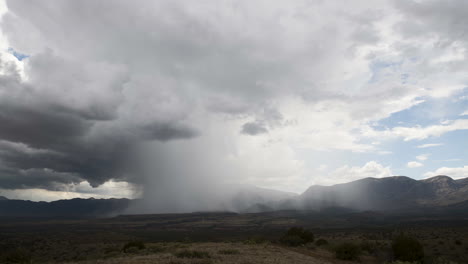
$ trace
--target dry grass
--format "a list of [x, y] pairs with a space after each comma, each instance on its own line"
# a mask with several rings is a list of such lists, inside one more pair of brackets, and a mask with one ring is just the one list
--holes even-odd
[[[165, 246], [169, 248], [161, 253], [146, 255], [138, 255], [100, 260], [72, 262], [78, 264], [144, 264], [154, 263], [169, 264], [201, 264], [220, 263], [245, 264], [266, 263], [287, 264], [291, 263], [318, 264], [324, 264], [333, 263], [318, 259], [318, 258], [306, 255], [270, 244], [256, 245], [246, 245], [242, 243], [193, 243], [188, 247], [190, 251], [203, 252], [207, 252], [212, 258], [203, 259], [179, 258], [173, 254], [181, 250], [174, 244]], [[236, 254], [225, 254], [222, 252], [236, 252]]]

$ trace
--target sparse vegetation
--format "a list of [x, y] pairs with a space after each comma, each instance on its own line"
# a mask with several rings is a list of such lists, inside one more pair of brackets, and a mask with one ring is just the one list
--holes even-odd
[[385, 264], [418, 264], [417, 262], [413, 262], [401, 261], [395, 261], [393, 262], [388, 262]]
[[360, 247], [362, 251], [365, 251], [370, 254], [374, 253], [376, 250], [376, 245], [368, 241], [363, 241], [362, 243], [361, 241]]
[[[335, 229], [320, 228], [304, 214], [296, 216], [283, 213], [279, 216], [269, 214], [207, 215], [203, 228], [197, 228], [201, 218], [190, 214], [184, 215], [139, 216], [132, 220], [126, 216], [108, 219], [92, 220], [54, 220], [54, 228], [50, 229], [50, 221], [35, 220], [30, 223], [24, 222], [20, 225], [4, 220], [0, 221], [0, 263], [50, 263], [91, 264], [99, 262], [104, 264], [115, 263], [187, 263], [197, 264], [206, 263], [307, 263], [309, 259], [333, 263], [336, 253], [336, 246], [347, 240], [360, 248], [359, 260], [363, 263], [394, 263], [455, 264], [466, 263], [468, 252], [468, 227], [464, 222], [459, 225], [449, 223], [437, 226], [422, 223], [407, 225], [380, 227], [343, 227], [339, 226], [341, 219], [336, 222], [327, 219], [326, 225], [340, 227]], [[392, 242], [401, 233], [417, 239], [424, 248], [423, 262], [398, 260], [393, 256]], [[283, 237], [298, 239], [299, 248], [291, 248], [285, 244], [268, 243], [271, 241], [280, 242]], [[305, 243], [297, 230], [313, 231], [315, 238], [313, 243]], [[204, 258], [203, 254], [181, 253], [180, 258], [175, 255], [183, 251], [205, 252], [212, 258]], [[290, 225], [294, 222], [304, 228], [289, 230]], [[218, 228], [205, 228], [207, 221], [212, 221]], [[165, 229], [167, 221], [171, 223], [172, 230]], [[100, 229], [103, 225], [110, 228], [108, 230]], [[189, 236], [191, 243], [183, 242]], [[273, 228], [269, 227], [269, 222], [274, 222]], [[261, 229], [252, 227], [262, 225]]]
[[315, 243], [315, 245], [319, 247], [321, 246], [328, 245], [328, 241], [322, 238], [320, 239], [318, 239]]
[[228, 255], [233, 255], [240, 254], [240, 251], [236, 249], [222, 249], [224, 250], [219, 250], [218, 252], [219, 254]]
[[26, 250], [18, 248], [14, 249], [12, 249], [4, 251], [0, 256], [0, 263], [9, 264], [24, 264], [31, 263], [31, 256]]
[[139, 250], [145, 249], [145, 245], [143, 242], [139, 241], [130, 241], [123, 246], [122, 251], [126, 253], [130, 253], [135, 252]]
[[244, 244], [251, 245], [262, 244], [268, 241], [268, 240], [263, 237], [264, 236], [260, 236], [256, 235], [258, 236], [253, 236], [244, 241]]
[[437, 258], [432, 260], [428, 263], [435, 264], [459, 264], [459, 263], [445, 258], [443, 257], [439, 257]]
[[283, 244], [294, 247], [302, 245], [309, 243], [311, 243], [314, 241], [314, 237], [313, 233], [306, 229], [299, 227], [292, 227], [281, 237], [280, 242]]
[[361, 250], [359, 246], [353, 243], [349, 242], [343, 242], [335, 247], [335, 255], [337, 259], [344, 260], [357, 260], [361, 254]]
[[204, 251], [190, 250], [184, 250], [174, 253], [175, 256], [179, 258], [185, 258], [196, 259], [211, 258], [211, 256], [208, 252]]
[[414, 238], [406, 235], [398, 235], [394, 240], [392, 244], [392, 248], [395, 259], [397, 260], [413, 262], [419, 262], [423, 260], [424, 256], [424, 252], [422, 244]]
[[157, 253], [164, 252], [166, 249], [164, 247], [156, 245], [153, 245], [146, 247], [148, 251], [148, 252], [153, 253]]

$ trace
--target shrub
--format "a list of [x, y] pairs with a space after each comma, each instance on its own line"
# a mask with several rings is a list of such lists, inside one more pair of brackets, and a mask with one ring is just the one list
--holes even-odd
[[435, 264], [457, 264], [459, 263], [450, 260], [443, 257], [437, 257], [439, 258], [431, 259], [432, 260], [428, 263]]
[[337, 259], [344, 260], [356, 260], [358, 259], [361, 252], [360, 247], [352, 243], [348, 242], [344, 242], [335, 247], [335, 255]]
[[376, 245], [371, 243], [367, 241], [363, 241], [360, 245], [361, 250], [365, 251], [369, 253], [371, 253], [375, 252], [376, 248]]
[[422, 261], [424, 257], [423, 245], [418, 241], [414, 238], [404, 235], [400, 235], [393, 240], [392, 247], [393, 253], [396, 260], [407, 261], [411, 262], [412, 261]]
[[305, 229], [300, 227], [292, 227], [281, 237], [280, 242], [286, 245], [291, 246], [297, 246], [302, 245], [307, 243], [311, 243], [314, 241], [314, 237], [313, 233], [308, 230]]
[[225, 249], [223, 250], [219, 250], [218, 253], [220, 254], [227, 255], [231, 255], [240, 254], [240, 251], [235, 249]]
[[105, 254], [109, 254], [117, 252], [120, 252], [121, 250], [121, 248], [117, 246], [107, 246], [109, 247], [105, 247], [103, 250]]
[[211, 257], [209, 253], [204, 251], [187, 250], [183, 250], [176, 253], [174, 255], [179, 258], [198, 258], [200, 259], [205, 258], [209, 258]]
[[255, 236], [251, 237], [243, 242], [244, 244], [251, 245], [261, 244], [267, 242], [267, 238], [266, 240], [263, 236]]
[[22, 263], [26, 264], [27, 263], [31, 263], [31, 255], [26, 251], [22, 249], [13, 249], [5, 252], [0, 257], [0, 262], [3, 263], [9, 264], [9, 263], [13, 264], [14, 263]]
[[305, 242], [301, 237], [294, 235], [293, 236], [289, 235], [287, 236], [283, 236], [280, 241], [281, 241], [281, 243], [286, 245], [289, 246], [296, 247], [305, 244]]
[[320, 246], [319, 247], [321, 246], [328, 245], [328, 241], [324, 239], [319, 239], [315, 242], [316, 246]]
[[144, 243], [140, 241], [132, 241], [127, 243], [123, 246], [122, 251], [127, 253], [136, 251], [144, 249], [145, 247]]
[[399, 261], [396, 261], [387, 263], [385, 264], [418, 264], [417, 262], [413, 262]]
[[159, 244], [148, 244], [150, 245], [145, 245], [146, 252], [151, 253], [159, 253], [167, 251], [165, 250], [167, 249], [163, 246]]

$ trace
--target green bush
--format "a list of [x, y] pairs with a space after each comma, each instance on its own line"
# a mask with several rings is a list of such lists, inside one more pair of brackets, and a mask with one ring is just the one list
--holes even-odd
[[305, 229], [300, 227], [292, 227], [281, 237], [280, 242], [286, 245], [291, 246], [299, 246], [304, 244], [311, 243], [314, 241], [314, 237], [313, 233], [308, 230]]
[[345, 242], [340, 244], [335, 247], [335, 255], [337, 259], [344, 260], [356, 260], [360, 257], [361, 251], [360, 247], [352, 243], [348, 242]]
[[402, 235], [397, 236], [392, 243], [393, 254], [396, 260], [407, 261], [414, 261], [418, 262], [423, 260], [424, 256], [423, 245], [422, 247], [421, 243], [414, 238], [408, 236]]
[[199, 258], [197, 259], [209, 258], [211, 257], [209, 253], [204, 251], [187, 250], [183, 250], [176, 253], [174, 255], [179, 258]]
[[132, 241], [125, 244], [122, 249], [123, 252], [129, 253], [144, 249], [145, 247], [144, 243], [140, 241]]
[[328, 241], [324, 239], [319, 239], [315, 242], [316, 246], [320, 246], [319, 247], [321, 246], [328, 245]]

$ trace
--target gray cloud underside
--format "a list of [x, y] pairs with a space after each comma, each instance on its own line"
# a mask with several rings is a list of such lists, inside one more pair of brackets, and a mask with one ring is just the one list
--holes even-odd
[[248, 122], [250, 123], [245, 123], [242, 127], [241, 133], [251, 135], [255, 135], [265, 133], [269, 132], [268, 131], [263, 124], [254, 122]]
[[133, 165], [132, 151], [139, 142], [156, 140], [163, 141], [192, 138], [197, 135], [196, 130], [188, 126], [177, 122], [153, 120], [144, 124], [125, 124], [119, 121], [116, 113], [117, 109], [109, 106], [97, 104], [84, 109], [78, 109], [61, 101], [59, 97], [51, 98], [35, 89], [34, 83], [21, 83], [13, 73], [0, 77], [0, 92], [10, 94], [0, 97], [0, 188], [14, 189], [19, 188], [41, 188], [54, 190], [60, 189], [62, 185], [77, 183], [86, 180], [93, 186], [97, 186], [111, 179], [124, 180], [138, 183], [138, 178], [129, 171]]

